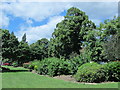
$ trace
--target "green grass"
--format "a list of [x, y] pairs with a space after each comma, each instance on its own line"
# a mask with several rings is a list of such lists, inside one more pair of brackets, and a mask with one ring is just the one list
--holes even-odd
[[30, 70], [22, 67], [18, 67], [8, 66], [3, 66], [1, 67], [9, 68], [11, 70]]
[[[39, 75], [29, 72], [4, 72], [6, 73], [2, 73], [2, 87], [5, 88], [118, 88], [118, 83], [110, 83], [102, 84], [92, 85], [86, 84], [74, 83], [62, 80], [60, 80], [49, 77]], [[11, 68], [14, 69], [16, 68]]]

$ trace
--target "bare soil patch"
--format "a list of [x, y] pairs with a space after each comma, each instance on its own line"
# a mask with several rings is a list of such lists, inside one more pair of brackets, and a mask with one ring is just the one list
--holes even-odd
[[52, 78], [62, 79], [60, 80], [70, 81], [74, 82], [76, 80], [71, 76], [73, 75], [59, 75], [61, 76], [56, 76]]

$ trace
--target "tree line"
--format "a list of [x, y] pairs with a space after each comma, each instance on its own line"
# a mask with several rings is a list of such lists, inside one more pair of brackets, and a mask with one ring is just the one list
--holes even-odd
[[24, 34], [21, 41], [18, 41], [18, 37], [17, 39], [13, 32], [11, 33], [10, 34], [9, 30], [0, 29], [1, 34], [0, 36], [2, 40], [2, 44], [1, 42], [2, 48], [2, 56], [3, 62], [16, 63], [21, 66], [24, 63], [35, 60], [41, 60], [45, 58], [52, 57], [56, 57], [62, 59], [70, 59], [79, 56], [81, 60], [89, 62], [89, 61], [93, 61], [97, 62], [102, 61], [108, 62], [109, 61], [113, 61], [120, 60], [120, 22], [119, 17], [115, 17], [111, 20], [106, 20], [98, 26], [95, 25], [95, 23], [88, 19], [90, 18], [82, 11], [77, 8], [73, 7], [69, 9], [68, 8], [66, 15], [64, 16], [64, 20], [57, 24], [51, 37], [50, 40], [43, 38], [34, 43], [33, 43], [29, 45], [27, 41], [26, 40], [26, 34]]

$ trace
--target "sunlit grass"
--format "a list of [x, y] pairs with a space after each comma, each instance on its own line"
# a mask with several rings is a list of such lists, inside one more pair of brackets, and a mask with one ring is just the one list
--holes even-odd
[[[57, 79], [50, 77], [42, 76], [34, 73], [28, 72], [5, 72], [3, 73], [2, 74], [2, 87], [5, 88], [118, 88], [118, 83], [105, 83], [94, 85], [87, 84], [75, 83], [70, 82], [62, 80]], [[15, 70], [15, 68], [11, 67], [8, 68], [13, 69]], [[16, 68], [17, 71], [17, 69], [22, 69], [20, 68]]]

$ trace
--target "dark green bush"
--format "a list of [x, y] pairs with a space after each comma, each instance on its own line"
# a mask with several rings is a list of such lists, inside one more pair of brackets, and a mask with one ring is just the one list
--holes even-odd
[[5, 67], [1, 67], [2, 71], [2, 72], [9, 71], [10, 71], [10, 69]]
[[75, 74], [80, 66], [83, 64], [87, 62], [88, 61], [83, 60], [82, 56], [77, 56], [73, 58], [72, 58], [69, 60], [71, 68], [71, 74]]
[[56, 58], [52, 57], [54, 58], [47, 58], [41, 61], [39, 65], [38, 64], [38, 69], [37, 69], [39, 74], [53, 76], [64, 74], [70, 74], [70, 67], [69, 69], [70, 65], [68, 61], [67, 61]]
[[109, 63], [104, 65], [104, 69], [106, 73], [106, 77], [107, 81], [116, 81], [120, 82], [120, 62], [116, 61], [117, 62], [109, 62]]
[[103, 69], [103, 65], [99, 65], [99, 64], [92, 62], [94, 63], [88, 63], [84, 64], [78, 68], [78, 70], [75, 76], [74, 76], [77, 81], [82, 82], [91, 82], [89, 83], [96, 82], [97, 83], [102, 82], [106, 80], [105, 73]]

